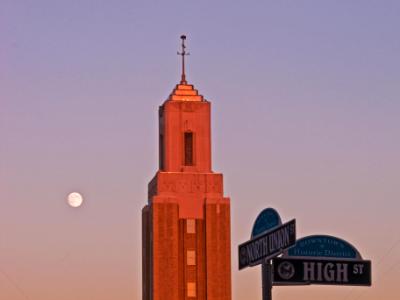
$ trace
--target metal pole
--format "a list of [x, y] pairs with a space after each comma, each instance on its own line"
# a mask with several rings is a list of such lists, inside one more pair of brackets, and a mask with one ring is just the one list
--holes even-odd
[[265, 260], [262, 264], [262, 299], [265, 300], [272, 300], [272, 269], [271, 260]]

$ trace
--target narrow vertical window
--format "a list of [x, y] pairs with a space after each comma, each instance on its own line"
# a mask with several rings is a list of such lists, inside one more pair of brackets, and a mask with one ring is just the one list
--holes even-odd
[[159, 166], [160, 170], [164, 170], [164, 136], [165, 135], [161, 134], [159, 136]]
[[194, 282], [188, 282], [187, 285], [187, 297], [196, 297], [196, 283]]
[[186, 232], [190, 234], [192, 234], [196, 233], [196, 224], [195, 219], [187, 219], [186, 222]]
[[163, 106], [160, 106], [159, 109], [159, 168], [160, 170], [164, 170], [165, 166], [164, 164], [165, 162], [165, 147], [164, 142], [165, 144], [164, 137], [164, 110]]
[[187, 265], [191, 266], [195, 266], [196, 264], [196, 254], [195, 250], [187, 250]]
[[192, 166], [193, 164], [193, 133], [191, 132], [185, 132], [184, 135], [184, 164], [187, 166]]

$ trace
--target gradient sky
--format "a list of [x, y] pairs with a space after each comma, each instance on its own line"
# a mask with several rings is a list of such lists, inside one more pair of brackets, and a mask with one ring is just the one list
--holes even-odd
[[[213, 104], [213, 169], [224, 173], [225, 194], [231, 197], [233, 300], [261, 299], [260, 267], [237, 271], [237, 245], [249, 238], [252, 225], [258, 213], [265, 207], [275, 207], [284, 220], [297, 219], [298, 237], [318, 233], [335, 235], [354, 244], [365, 258], [373, 261], [373, 284], [371, 288], [333, 286], [274, 287], [274, 299], [349, 300], [399, 300], [400, 253], [400, 2], [387, 0], [367, 1], [178, 1], [0, 0], [0, 298], [10, 300], [110, 300], [141, 300], [141, 209], [147, 201], [147, 184], [157, 170], [157, 110], [179, 80], [179, 35], [186, 32], [188, 38], [188, 80]], [[77, 210], [66, 206], [66, 195], [74, 190], [85, 196], [85, 204]]]

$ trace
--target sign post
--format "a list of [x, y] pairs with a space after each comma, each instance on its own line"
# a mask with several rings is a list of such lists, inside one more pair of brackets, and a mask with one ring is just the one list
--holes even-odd
[[239, 245], [239, 270], [240, 270], [249, 266], [254, 266], [258, 264], [262, 264], [262, 292], [263, 300], [272, 300], [272, 268], [271, 259], [279, 255], [285, 250], [292, 246], [296, 243], [296, 221], [294, 219], [282, 225], [279, 214], [273, 208], [267, 208], [260, 213], [255, 222], [252, 231], [251, 239], [243, 244]]
[[[274, 228], [282, 224], [281, 219], [279, 215], [276, 210], [271, 208], [267, 208], [262, 211], [258, 216], [253, 226], [251, 237], [252, 238], [258, 235]], [[272, 267], [270, 259], [265, 259], [262, 264], [262, 300], [272, 300]]]
[[265, 260], [265, 261], [262, 265], [262, 299], [265, 300], [272, 300], [272, 269], [271, 260]]

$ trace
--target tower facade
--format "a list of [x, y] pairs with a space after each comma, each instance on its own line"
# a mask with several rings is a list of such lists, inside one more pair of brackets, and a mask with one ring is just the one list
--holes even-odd
[[[181, 82], [175, 88], [169, 97], [159, 108], [159, 169], [148, 185], [148, 204], [142, 209], [142, 262], [143, 300], [231, 300], [230, 215], [230, 199], [223, 196], [223, 175], [212, 171], [211, 152], [211, 104], [191, 85], [187, 83], [183, 69]], [[182, 56], [184, 69], [184, 44], [182, 44]]]

